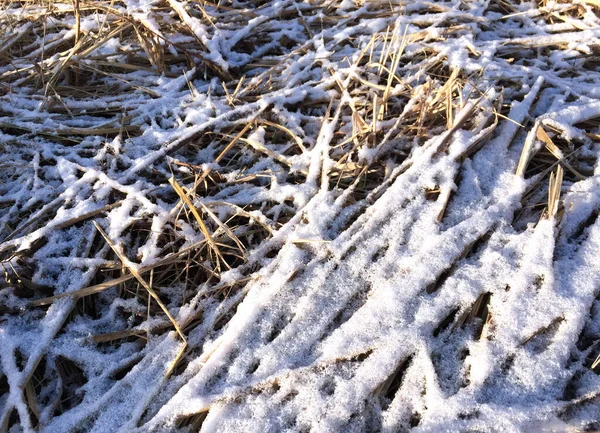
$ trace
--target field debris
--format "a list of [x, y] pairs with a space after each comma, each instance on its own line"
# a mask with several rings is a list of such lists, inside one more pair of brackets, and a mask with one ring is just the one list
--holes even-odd
[[553, 1], [239, 0], [217, 1], [149, 0], [0, 0], [0, 263], [5, 278], [0, 278], [0, 432], [266, 432], [600, 431], [600, 167], [600, 4], [597, 0]]

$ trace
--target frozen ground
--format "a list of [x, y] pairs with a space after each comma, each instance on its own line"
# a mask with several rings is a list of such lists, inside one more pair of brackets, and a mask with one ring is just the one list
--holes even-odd
[[596, 0], [521, 2], [508, 0], [431, 2], [411, 1], [201, 1], [3, 1], [0, 16], [0, 258], [5, 277], [0, 284], [0, 430], [13, 432], [363, 432], [453, 432], [600, 431], [600, 240], [600, 3]]

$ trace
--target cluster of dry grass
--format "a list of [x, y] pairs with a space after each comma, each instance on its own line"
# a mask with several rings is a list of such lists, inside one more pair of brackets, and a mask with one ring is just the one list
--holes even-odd
[[[439, 42], [466, 34], [482, 19], [466, 12], [442, 17], [449, 5], [422, 2], [407, 12], [418, 32], [396, 22], [403, 6], [387, 1], [365, 2], [363, 9], [340, 10], [340, 1], [310, 1], [299, 9], [290, 4], [276, 11], [265, 1], [157, 1], [137, 9], [128, 1], [3, 1], [0, 7], [0, 171], [1, 263], [5, 271], [3, 323], [20, 316], [42, 323], [49, 306], [60, 324], [44, 336], [38, 352], [26, 345], [13, 351], [20, 381], [10, 382], [8, 371], [0, 375], [0, 393], [9, 396], [0, 410], [0, 429], [18, 425], [43, 428], [84, 400], [79, 390], [89, 379], [77, 362], [49, 348], [64, 329], [82, 318], [98, 321], [117, 313], [122, 329], [93, 328], [90, 343], [100, 352], [137, 350], [142, 354], [149, 340], [175, 330], [183, 343], [164, 377], [181, 375], [192, 362], [210, 357], [203, 349], [204, 339], [217, 337], [244, 298], [246, 285], [285, 242], [286, 228], [303, 222], [302, 201], [289, 197], [277, 200], [267, 193], [274, 183], [315, 184], [310, 193], [333, 191], [347, 210], [330, 233], [341, 233], [411, 165], [411, 150], [442, 134], [438, 152], [443, 155], [451, 135], [458, 130], [484, 132], [480, 140], [452, 157], [460, 162], [476, 153], [507, 117], [511, 102], [526, 95], [517, 76], [498, 77], [492, 88], [483, 70], [471, 72], [450, 66]], [[522, 199], [522, 212], [515, 216], [515, 227], [540, 218], [561, 216], [561, 186], [593, 175], [594, 155], [580, 154], [584, 142], [564, 140], [559, 129], [543, 122], [521, 126], [529, 132], [516, 173], [532, 181]], [[519, 63], [533, 52], [550, 51], [569, 43], [570, 34], [589, 30], [582, 20], [583, 14], [600, 10], [598, 2], [586, 0], [555, 10], [539, 4], [539, 18], [561, 30], [541, 43], [533, 38], [508, 39], [494, 55], [508, 64]], [[184, 118], [209, 93], [215, 120], [196, 124]], [[336, 42], [332, 35], [366, 21], [387, 22], [380, 31], [359, 30]], [[453, 192], [433, 187], [424, 193], [429, 199], [445, 201], [437, 219], [442, 223]], [[510, 18], [521, 13], [508, 1], [491, 1], [489, 10]], [[214, 39], [221, 33], [233, 35], [238, 30], [245, 35], [221, 53]], [[110, 374], [111, 381], [118, 381], [136, 364], [129, 357]], [[590, 118], [576, 125], [595, 141], [598, 119]], [[318, 162], [304, 160], [324, 139], [329, 142]], [[116, 231], [110, 220], [127, 203], [126, 220]], [[65, 158], [77, 166], [67, 177], [55, 170]], [[76, 251], [52, 249], [52, 243], [75, 239]], [[108, 187], [104, 195], [84, 186], [88, 177]], [[323, 60], [314, 54], [318, 42], [335, 51]], [[192, 429], [200, 427], [204, 413], [179, 423]], [[596, 55], [581, 53], [585, 68], [597, 67]], [[164, 83], [184, 79], [186, 83], [168, 95]], [[489, 322], [488, 310], [478, 305], [471, 313]], [[124, 302], [114, 314], [115, 299], [136, 300], [137, 309]], [[151, 260], [144, 260], [139, 248], [152, 245]], [[473, 62], [484, 54], [475, 46], [470, 47]], [[183, 317], [173, 313], [186, 304], [190, 311]], [[292, 23], [295, 29], [291, 37], [280, 33]], [[311, 239], [296, 239], [296, 244], [310, 243]], [[262, 141], [252, 134], [262, 130]]]

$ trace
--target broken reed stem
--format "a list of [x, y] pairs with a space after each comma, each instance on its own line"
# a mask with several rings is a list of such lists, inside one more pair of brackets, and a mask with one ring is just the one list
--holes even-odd
[[563, 177], [563, 170], [561, 165], [558, 165], [557, 168], [556, 173], [551, 173], [549, 182], [548, 213], [547, 217], [551, 218], [555, 217], [558, 207], [561, 189]]
[[[335, 137], [330, 149], [323, 153], [323, 179], [328, 172], [325, 168], [325, 159], [329, 157], [329, 150], [331, 150], [331, 161], [342, 174], [338, 179], [337, 185], [339, 185], [343, 174], [347, 171], [354, 172], [355, 179], [349, 188], [355, 188], [362, 176], [369, 170], [369, 166], [361, 166], [362, 163], [355, 163], [356, 159], [354, 156], [361, 145], [367, 145], [372, 144], [373, 147], [378, 146], [381, 150], [384, 144], [389, 138], [394, 139], [398, 138], [404, 140], [406, 137], [413, 138], [414, 134], [414, 130], [413, 125], [419, 125], [418, 135], [423, 131], [422, 137], [425, 137], [432, 134], [430, 131], [433, 127], [438, 128], [444, 127], [441, 120], [445, 107], [446, 113], [445, 125], [448, 133], [437, 142], [443, 149], [446, 143], [450, 140], [452, 133], [456, 131], [466, 123], [468, 125], [474, 116], [475, 110], [480, 109], [485, 110], [487, 107], [478, 107], [478, 102], [468, 109], [462, 110], [465, 106], [462, 102], [462, 78], [458, 82], [459, 69], [452, 71], [452, 74], [440, 91], [439, 81], [435, 78], [431, 81], [427, 82], [427, 86], [416, 83], [403, 75], [399, 76], [400, 71], [411, 71], [407, 66], [406, 70], [401, 64], [402, 51], [407, 42], [414, 35], [407, 35], [408, 26], [404, 26], [404, 34], [400, 43], [401, 31], [401, 26], [397, 25], [390, 39], [391, 26], [388, 31], [383, 40], [384, 48], [380, 51], [382, 56], [378, 65], [380, 77], [380, 84], [371, 82], [359, 76], [355, 77], [356, 87], [352, 88], [366, 94], [375, 90], [378, 92], [372, 98], [366, 97], [363, 104], [363, 94], [352, 93], [351, 100], [347, 102], [351, 109], [352, 115], [351, 119], [352, 123], [352, 137], [348, 137], [347, 141], [336, 141], [340, 135], [344, 134], [343, 124], [334, 131]], [[284, 156], [288, 150], [292, 148], [294, 140], [301, 152], [306, 152], [306, 148], [302, 145], [302, 140], [298, 137], [289, 129], [271, 122], [259, 120], [254, 119], [244, 126], [244, 127], [229, 143], [217, 157], [216, 162], [220, 162], [231, 149], [242, 141], [244, 141], [252, 146], [257, 150], [280, 162], [285, 162], [286, 165], [290, 165], [289, 161], [292, 159]], [[206, 206], [203, 202], [196, 200], [195, 191], [198, 179], [193, 188], [188, 189], [178, 184], [173, 176], [169, 181], [181, 200], [177, 207], [187, 206], [194, 216], [204, 237], [202, 244], [204, 247], [208, 245], [214, 250], [219, 259], [227, 264], [223, 259], [219, 247], [221, 247], [227, 258], [231, 257], [230, 252], [223, 248], [231, 248], [229, 240], [231, 239], [242, 251], [244, 247], [239, 240], [226, 224], [226, 218], [222, 223], [212, 211], [214, 203], [210, 203], [206, 200]], [[177, 356], [169, 372], [170, 373], [179, 360], [186, 354], [187, 342], [183, 334], [185, 327], [185, 320], [180, 319], [180, 323], [177, 323], [169, 313], [164, 305], [160, 301], [157, 294], [152, 292], [152, 287], [161, 283], [152, 284], [152, 276], [143, 276], [148, 282], [147, 284], [141, 276], [148, 271], [152, 271], [153, 268], [164, 264], [164, 262], [158, 262], [154, 265], [149, 267], [136, 267], [124, 256], [122, 251], [117, 249], [112, 243], [106, 234], [102, 230], [100, 226], [95, 224], [99, 231], [122, 261], [123, 265], [130, 273], [118, 279], [114, 279], [105, 283], [77, 291], [60, 295], [42, 300], [34, 301], [28, 305], [46, 305], [61, 297], [71, 296], [75, 298], [98, 292], [107, 288], [113, 287], [117, 284], [136, 278], [140, 283], [159, 303], [173, 324], [179, 336], [183, 339], [184, 343], [183, 347]], [[290, 143], [285, 150], [275, 152], [270, 149], [278, 149], [278, 143], [263, 145], [244, 138], [244, 134], [256, 123], [261, 123], [269, 127], [277, 128], [289, 135], [293, 140], [285, 140]], [[556, 173], [552, 173], [550, 181], [550, 186], [548, 200], [548, 216], [556, 214], [560, 197], [560, 189], [562, 178], [562, 167], [571, 172], [577, 176], [581, 176], [566, 162], [565, 158], [561, 156], [560, 150], [555, 145], [546, 143], [548, 149], [560, 162], [561, 166], [558, 167]], [[116, 69], [121, 70], [142, 69], [142, 67], [134, 64], [129, 64], [113, 63], [101, 60], [96, 60], [98, 56], [94, 56], [95, 64], [98, 68], [84, 64], [77, 65], [77, 68], [86, 69], [93, 72], [96, 71], [100, 74], [131, 86], [132, 88], [139, 89], [148, 94], [158, 98], [160, 95], [151, 90], [119, 77], [116, 73], [108, 72]], [[75, 45], [85, 42], [82, 46], [81, 50], [74, 50], [65, 61], [65, 68], [71, 68], [73, 64], [77, 64], [80, 58], [90, 53], [98, 47], [102, 40], [93, 46], [89, 43], [93, 36], [87, 36], [87, 31], [80, 35], [79, 0], [72, 0], [76, 17]], [[423, 97], [415, 98], [416, 99], [422, 99], [421, 106], [422, 108], [416, 122], [411, 118], [415, 111], [410, 111], [400, 114], [399, 121], [394, 127], [394, 131], [397, 125], [399, 132], [394, 132], [393, 137], [391, 132], [384, 138], [383, 143], [377, 139], [377, 131], [383, 132], [388, 121], [398, 115], [394, 110], [405, 105], [402, 98], [406, 98], [410, 99], [411, 95], [417, 95], [422, 94]], [[357, 201], [362, 200], [366, 203], [370, 203], [385, 190], [388, 185], [412, 164], [412, 160], [409, 159], [400, 161], [397, 171], [395, 168], [390, 176], [381, 181], [380, 186], [369, 191], [366, 187], [365, 199], [361, 198], [357, 195], [353, 198], [349, 193], [348, 197]], [[149, 48], [149, 50], [145, 50], [148, 58], [153, 59], [152, 49], [161, 49], [160, 44], [156, 45], [153, 40], [156, 36], [147, 29], [140, 25], [140, 28], [134, 27], [135, 32], [139, 35], [139, 46]], [[107, 133], [121, 132], [120, 131], [108, 129], [82, 129], [71, 128], [63, 130], [57, 130], [54, 134], [81, 135], [101, 135]], [[167, 0], [175, 10], [176, 9], [182, 21], [187, 24], [189, 15], [185, 8], [188, 7], [185, 2], [174, 0]], [[245, 103], [238, 99], [243, 81], [243, 77], [238, 83], [234, 92], [230, 93], [225, 85], [226, 98], [231, 102], [240, 103]], [[99, 338], [100, 341], [111, 341], [112, 339], [130, 335], [136, 335], [134, 331], [122, 331], [122, 333], [115, 333], [107, 334]], [[108, 34], [103, 40], [107, 40], [121, 33], [133, 26], [129, 21], [120, 25], [113, 32]], [[440, 198], [440, 202], [443, 206], [438, 215], [438, 221], [442, 220], [446, 206], [450, 197], [449, 191], [444, 190], [445, 195]], [[79, 221], [89, 218], [107, 209], [105, 208], [72, 220], [65, 223], [69, 225]], [[298, 244], [317, 242], [327, 242], [329, 241], [318, 239], [305, 239], [301, 238], [291, 242]], [[434, 69], [431, 76], [435, 77], [440, 68], [424, 63], [423, 74], [429, 74], [428, 68]], [[523, 152], [526, 157], [522, 169], [522, 176], [525, 173], [531, 154], [530, 152]], [[373, 55], [373, 46], [377, 40], [375, 35], [369, 44], [363, 50], [364, 55], [370, 47], [371, 51], [371, 58]], [[214, 224], [206, 223], [213, 229], [211, 233], [203, 220], [204, 216], [213, 220], [218, 226], [217, 228]], [[34, 399], [30, 404], [32, 413], [37, 416], [39, 412], [36, 408], [36, 403]], [[230, 239], [227, 239], [226, 246], [218, 243], [222, 236], [223, 231]], [[342, 85], [338, 78], [337, 83], [341, 93], [348, 92], [347, 86]], [[276, 82], [276, 73], [279, 69], [273, 68], [264, 74], [264, 77], [271, 75], [275, 76]], [[306, 135], [300, 134], [310, 142], [310, 123], [305, 130]], [[470, 313], [481, 310], [479, 304], [483, 303], [480, 298]], [[182, 251], [169, 258], [169, 260], [185, 260], [184, 258], [180, 258]], [[300, 20], [310, 35], [311, 31], [306, 22], [300, 14]], [[261, 223], [260, 219], [248, 213], [244, 215], [241, 210], [237, 212], [249, 218], [255, 218], [257, 222]], [[372, 112], [373, 118], [371, 128], [365, 120]], [[487, 318], [486, 323], [490, 321], [490, 315], [488, 311], [487, 314], [481, 313], [481, 319]], [[210, 172], [209, 168], [201, 174], [201, 179], [204, 179]], [[59, 56], [58, 60], [48, 63], [51, 67], [62, 61]], [[485, 338], [486, 325], [482, 328], [480, 338]], [[406, 86], [406, 90], [397, 90], [396, 85], [398, 83], [402, 86]], [[348, 151], [346, 144], [353, 142], [355, 143], [355, 147], [347, 146], [352, 150]], [[246, 10], [246, 17], [251, 17], [256, 16], [251, 12]], [[209, 16], [204, 17], [214, 27], [215, 25]], [[202, 14], [206, 15], [205, 11], [200, 4], [198, 7]], [[456, 96], [456, 100], [453, 101], [453, 90], [457, 89]], [[274, 220], [273, 225], [280, 223], [277, 217], [273, 217]], [[440, 69], [444, 71], [437, 76], [448, 76], [444, 69]], [[81, 10], [85, 11], [86, 4], [82, 1]], [[540, 128], [537, 129], [538, 137], [544, 131]], [[292, 129], [297, 132], [301, 126], [296, 125]], [[179, 269], [179, 261], [171, 267]], [[226, 145], [227, 141], [219, 142], [219, 146]], [[307, 101], [307, 105], [317, 104], [313, 101]], [[323, 185], [328, 189], [329, 183], [323, 181]], [[177, 269], [178, 275], [184, 275], [183, 271]], [[506, 117], [499, 113], [494, 112], [495, 116]], [[357, 64], [356, 65], [358, 71], [364, 66]], [[213, 290], [220, 290], [218, 285], [210, 289]], [[325, 119], [328, 123], [329, 113], [329, 108]], [[361, 135], [373, 133], [366, 138]], [[78, 56], [69, 61], [71, 55]], [[487, 136], [482, 136], [481, 141], [487, 139]], [[333, 156], [334, 151], [338, 152], [338, 148], [340, 153]], [[264, 228], [270, 231], [269, 227], [263, 224]], [[387, 77], [381, 76], [384, 72], [388, 74]], [[67, 226], [62, 225], [54, 228], [63, 228]], [[490, 133], [494, 130], [495, 125], [490, 129]], [[281, 65], [282, 63], [277, 63], [274, 59], [275, 65]], [[369, 65], [376, 65], [370, 60]], [[101, 71], [104, 66], [108, 71]], [[297, 171], [302, 175], [304, 175], [303, 171]], [[220, 2], [215, 7], [220, 8]], [[410, 87], [409, 83], [413, 84], [414, 88]], [[429, 97], [430, 94], [433, 99], [433, 103]], [[267, 82], [271, 83], [271, 76]], [[255, 177], [263, 174], [254, 174]], [[456, 114], [454, 111], [454, 106], [456, 106]], [[209, 133], [218, 133], [213, 131], [209, 131]], [[348, 162], [342, 163], [346, 158]], [[471, 100], [468, 95], [466, 100]], [[166, 246], [162, 251], [167, 251]], [[219, 20], [215, 20], [216, 23], [219, 24]], [[241, 124], [235, 128], [241, 128]], [[171, 245], [179, 245], [174, 242]], [[165, 323], [170, 329], [169, 323]], [[377, 122], [381, 123], [378, 128]], [[62, 72], [57, 69], [57, 73]], [[401, 82], [406, 79], [406, 83]], [[404, 129], [405, 125], [410, 125]], [[324, 135], [319, 132], [319, 136]], [[475, 145], [479, 145], [479, 140]], [[430, 54], [425, 52], [426, 56]], [[151, 70], [148, 67], [146, 71]], [[56, 83], [51, 80], [52, 84]], [[339, 157], [338, 161], [334, 160]], [[206, 5], [210, 3], [202, 3]], [[326, 14], [324, 18], [328, 18]], [[499, 103], [499, 107], [503, 106]], [[359, 206], [363, 206], [360, 202]], [[104, 251], [108, 250], [104, 247]], [[404, 117], [407, 117], [406, 122]]]
[[239, 239], [231, 230], [231, 229], [218, 218], [204, 203], [200, 202], [202, 208], [211, 218], [235, 243], [240, 251], [241, 255], [245, 255], [244, 250], [245, 250], [244, 246]]
[[73, 5], [75, 20], [75, 41], [76, 45], [79, 42], [81, 29], [80, 9], [79, 0], [71, 0], [73, 1]]
[[[260, 113], [247, 123], [244, 127], [228, 144], [219, 155], [215, 158], [215, 162], [218, 163], [223, 159], [226, 154], [237, 142], [252, 126], [257, 119]], [[207, 169], [203, 171], [199, 178], [196, 182], [197, 184], [203, 181], [211, 172], [211, 168], [207, 168]]]
[[533, 149], [538, 129], [540, 126], [540, 122], [541, 121], [537, 120], [532, 128], [527, 135], [524, 145], [516, 171], [516, 175], [523, 178], [525, 174], [527, 167], [532, 156]]
[[[135, 278], [133, 274], [127, 274], [120, 277], [103, 282], [99, 284], [74, 291], [60, 294], [32, 301], [27, 304], [27, 308], [32, 308], [46, 306], [51, 304], [57, 300], [68, 297], [73, 297], [77, 299], [95, 294], [103, 291]], [[187, 254], [192, 250], [206, 244], [205, 240], [190, 246], [174, 254], [147, 266], [142, 267], [137, 270], [140, 275], [159, 267], [175, 263], [180, 260], [180, 256]]]
[[167, 316], [173, 325], [177, 333], [184, 343], [178, 354], [166, 374], [167, 378], [171, 373], [181, 358], [187, 346], [187, 340], [182, 330], [176, 320], [171, 314], [158, 295], [154, 290], [141, 276], [137, 269], [136, 265], [131, 262], [112, 241], [106, 233], [96, 221], [93, 222], [96, 228], [123, 264], [129, 271], [156, 301], [159, 306]]
[[543, 142], [550, 153], [554, 156], [559, 160], [561, 165], [563, 166], [572, 173], [580, 180], [586, 179], [585, 177], [572, 167], [565, 158], [561, 150], [556, 145], [541, 125], [537, 131], [536, 135], [537, 139]]
[[258, 124], [259, 123], [279, 129], [289, 135], [294, 141], [297, 145], [298, 147], [303, 153], [307, 151], [307, 149], [305, 148], [301, 139], [289, 129], [282, 125], [272, 122], [265, 120], [258, 120]]
[[214, 240], [203, 221], [201, 217], [196, 208], [188, 197], [187, 193], [183, 189], [175, 179], [173, 176], [169, 180], [169, 182], [182, 201], [186, 204], [194, 216], [199, 225], [202, 232], [209, 244], [217, 256], [217, 268], [219, 263], [218, 260], [219, 259], [230, 269], [230, 267], [223, 257], [217, 244]]

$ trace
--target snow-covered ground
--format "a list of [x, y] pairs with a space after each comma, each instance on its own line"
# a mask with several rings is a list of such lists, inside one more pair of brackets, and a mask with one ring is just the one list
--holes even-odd
[[81, 0], [72, 2], [3, 1], [0, 19], [0, 257], [5, 277], [0, 283], [0, 431], [21, 432], [367, 432], [555, 432], [600, 430], [600, 230], [600, 3], [596, 0], [521, 2], [507, 0], [395, 1], [322, 0], [236, 1]]

